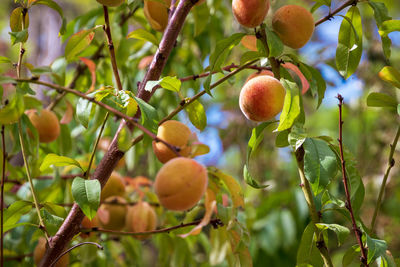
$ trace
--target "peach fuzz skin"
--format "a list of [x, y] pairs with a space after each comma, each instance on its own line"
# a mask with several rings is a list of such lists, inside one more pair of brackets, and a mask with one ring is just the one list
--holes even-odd
[[188, 210], [195, 206], [205, 193], [208, 181], [207, 171], [205, 167], [192, 159], [180, 157], [171, 160], [162, 167], [157, 174], [154, 186], [155, 191], [162, 206], [169, 210], [182, 211]]
[[300, 6], [294, 5], [287, 5], [278, 9], [275, 13], [272, 20], [272, 26], [274, 30], [279, 36], [284, 44], [294, 49], [302, 48], [310, 39], [313, 33], [315, 27], [314, 24], [314, 20], [311, 13], [306, 9]]
[[285, 95], [285, 89], [278, 80], [270, 76], [265, 75], [261, 75], [250, 80], [244, 85], [240, 93], [239, 101], [240, 109], [249, 120], [260, 122], [261, 121], [267, 121], [273, 118], [282, 111]]
[[270, 4], [268, 0], [232, 0], [232, 10], [234, 15], [236, 19], [241, 25], [246, 27], [253, 28], [259, 26], [263, 22], [265, 17], [268, 12]]

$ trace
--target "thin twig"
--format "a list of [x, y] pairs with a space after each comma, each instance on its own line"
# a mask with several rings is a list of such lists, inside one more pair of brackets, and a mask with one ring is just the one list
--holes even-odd
[[349, 0], [347, 1], [333, 11], [331, 12], [326, 16], [318, 20], [315, 24], [315, 26], [317, 26], [321, 24], [326, 21], [330, 20], [335, 15], [347, 7], [352, 5], [356, 5], [358, 2], [358, 0]]
[[345, 164], [345, 160], [344, 158], [342, 133], [343, 123], [342, 114], [343, 98], [339, 93], [337, 97], [339, 101], [338, 108], [339, 106], [339, 136], [338, 140], [339, 144], [342, 173], [343, 182], [346, 196], [346, 207], [350, 214], [353, 229], [359, 246], [361, 250], [361, 256], [360, 260], [365, 266], [369, 266], [367, 260], [367, 253], [362, 241], [362, 234], [361, 230], [357, 226], [352, 207], [351, 202], [351, 198], [349, 189], [348, 185], [348, 181]]
[[[113, 205], [120, 206], [133, 206], [139, 203], [135, 201], [131, 202], [122, 203], [114, 201], [103, 201], [105, 202], [101, 202], [101, 204]], [[57, 205], [65, 207], [71, 207], [75, 204], [73, 203], [61, 203], [59, 204], [55, 204]], [[160, 205], [159, 203], [153, 202], [147, 202], [147, 204], [148, 204], [155, 207], [159, 207]]]
[[58, 261], [60, 259], [66, 254], [70, 252], [72, 250], [80, 246], [88, 244], [91, 245], [95, 245], [98, 249], [103, 250], [103, 246], [100, 245], [100, 244], [93, 242], [82, 242], [78, 244], [73, 246], [62, 253], [58, 256], [50, 266], [51, 267], [55, 265]]
[[387, 167], [380, 189], [379, 193], [372, 220], [371, 225], [371, 232], [375, 232], [376, 220], [377, 216], [379, 212], [383, 196], [385, 190], [388, 177], [392, 168], [395, 164], [395, 161], [393, 157], [396, 148], [400, 135], [400, 125], [397, 130], [397, 132], [393, 142], [390, 146], [391, 147], [389, 155]]
[[98, 101], [91, 97], [79, 91], [69, 88], [54, 84], [33, 79], [14, 79], [18, 82], [25, 82], [37, 84], [49, 87], [58, 90], [68, 92], [85, 99], [102, 107], [117, 116], [124, 119], [129, 123], [133, 125], [138, 128], [147, 135], [151, 137], [155, 142], [161, 142], [174, 152], [178, 156], [180, 156], [179, 152], [179, 148], [176, 147], [161, 139], [145, 127], [138, 123], [138, 119], [129, 116], [113, 108], [102, 102]]
[[[82, 228], [81, 231], [83, 233], [97, 232], [108, 233], [116, 235], [128, 235], [137, 236], [154, 234], [167, 233], [171, 232], [171, 231], [186, 227], [198, 225], [201, 221], [202, 220], [198, 220], [193, 222], [184, 224], [182, 223], [176, 226], [150, 231], [142, 232], [137, 232], [117, 231], [94, 227], [95, 228]], [[218, 219], [212, 219], [214, 220], [210, 220], [209, 224], [215, 227], [223, 226], [222, 220]]]
[[103, 6], [105, 24], [103, 28], [106, 34], [107, 40], [107, 44], [109, 49], [111, 62], [114, 75], [117, 85], [117, 86], [119, 90], [123, 90], [118, 70], [117, 62], [116, 61], [115, 50], [113, 42], [111, 33], [111, 29], [109, 20], [108, 7], [104, 5]]
[[5, 143], [5, 127], [3, 124], [1, 127], [2, 148], [2, 158], [3, 156], [2, 165], [2, 169], [1, 190], [1, 198], [0, 205], [1, 221], [0, 219], [1, 227], [1, 243], [0, 266], [3, 267], [4, 263], [4, 253], [3, 255], [4, 247], [4, 242], [3, 237], [4, 239], [3, 232], [3, 220], [4, 194], [4, 188], [5, 176], [6, 170], [5, 172], [6, 166], [6, 156], [7, 158]]
[[37, 213], [39, 221], [39, 229], [40, 229], [44, 232], [47, 242], [49, 238], [42, 216], [41, 218], [39, 203], [35, 193], [32, 179], [29, 166], [27, 159], [26, 151], [22, 136], [22, 131], [21, 120], [19, 120], [18, 123], [18, 131], [22, 154], [24, 162], [25, 168], [30, 186], [31, 191], [34, 203]]

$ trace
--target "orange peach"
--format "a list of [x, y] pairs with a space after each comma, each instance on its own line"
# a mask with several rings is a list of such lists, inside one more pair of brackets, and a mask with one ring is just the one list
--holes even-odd
[[159, 171], [156, 176], [155, 184], [154, 185], [156, 194], [162, 206], [168, 209], [178, 211], [184, 211], [190, 209], [195, 206], [205, 193], [208, 181], [207, 171], [205, 167], [192, 159], [182, 157], [178, 157], [167, 162]]
[[56, 140], [60, 133], [60, 126], [59, 121], [55, 113], [49, 110], [43, 109], [39, 113], [35, 110], [30, 110], [26, 112], [33, 126], [37, 129], [39, 137], [39, 141], [45, 143], [49, 143]]
[[306, 9], [300, 6], [294, 5], [287, 5], [278, 9], [275, 13], [273, 17], [272, 24], [273, 30], [277, 33], [284, 44], [292, 48], [297, 49], [303, 47], [310, 39], [313, 33], [315, 27], [314, 24], [314, 20], [312, 14]]
[[98, 210], [97, 215], [99, 224], [102, 228], [110, 230], [114, 230], [118, 231], [124, 228], [125, 224], [127, 209], [126, 201], [124, 198], [117, 196], [113, 196], [104, 200], [109, 204], [101, 204]]
[[125, 186], [123, 177], [116, 172], [114, 171], [109, 178], [106, 184], [102, 190], [101, 193], [101, 202], [102, 202], [107, 198], [111, 196], [124, 196], [125, 194]]
[[163, 32], [166, 27], [168, 23], [168, 10], [170, 6], [171, 2], [171, 0], [162, 0], [163, 3], [156, 1], [148, 0], [144, 0], [144, 13], [152, 28], [157, 31]]
[[[45, 253], [46, 249], [46, 240], [44, 237], [40, 237], [38, 241], [38, 243], [35, 248], [34, 251], [33, 255], [36, 266], [39, 266], [40, 262], [42, 259]], [[69, 253], [66, 254], [60, 258], [54, 266], [57, 267], [63, 267], [68, 266], [69, 262]]]
[[253, 28], [259, 26], [263, 22], [265, 17], [268, 12], [270, 3], [269, 4], [269, 0], [232, 0], [232, 10], [234, 15], [236, 19], [241, 25], [246, 27]]
[[[146, 202], [140, 202], [133, 206], [129, 208], [126, 219], [126, 227], [128, 231], [135, 232], [143, 232], [152, 231], [156, 229], [157, 221], [157, 217], [154, 209]], [[148, 239], [151, 235], [138, 235], [134, 237], [140, 240]]]
[[257, 37], [253, 35], [245, 35], [241, 40], [241, 44], [248, 49], [252, 51], [257, 51]]
[[274, 77], [274, 75], [272, 71], [266, 70], [262, 70], [261, 72], [257, 72], [252, 74], [246, 79], [245, 83], [246, 83], [253, 78], [260, 76], [261, 76], [265, 75]]
[[[179, 152], [181, 156], [186, 157], [190, 154], [191, 148], [189, 144], [189, 140], [191, 136], [191, 132], [189, 128], [184, 124], [178, 121], [173, 120], [169, 120], [161, 124], [158, 128], [157, 137], [170, 144], [179, 148], [180, 150]], [[157, 142], [153, 141], [153, 150], [156, 156], [160, 162], [165, 163], [171, 159], [178, 156], [169, 148], [161, 142]]]
[[[99, 225], [97, 216], [96, 216], [91, 220], [86, 216], [85, 216], [81, 223], [81, 227], [84, 228], [88, 229], [96, 227], [100, 226]], [[94, 233], [93, 232], [85, 233], [81, 232], [80, 236], [83, 238], [85, 238], [90, 236]]]
[[244, 85], [240, 93], [239, 101], [240, 109], [247, 118], [254, 121], [266, 121], [272, 119], [282, 110], [285, 96], [285, 90], [281, 83], [276, 79], [270, 76], [263, 75], [251, 79]]

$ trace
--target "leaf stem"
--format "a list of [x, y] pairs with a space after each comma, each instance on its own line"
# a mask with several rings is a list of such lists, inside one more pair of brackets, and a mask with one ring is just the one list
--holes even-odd
[[396, 135], [393, 142], [390, 146], [391, 147], [389, 155], [387, 167], [380, 189], [378, 197], [373, 216], [371, 223], [371, 232], [374, 232], [375, 230], [377, 216], [379, 212], [381, 205], [383, 196], [388, 178], [391, 170], [395, 163], [393, 156], [400, 136], [400, 126], [399, 124]]
[[22, 136], [22, 131], [21, 120], [19, 120], [18, 123], [18, 130], [19, 138], [21, 146], [22, 154], [24, 162], [25, 168], [30, 186], [31, 191], [34, 203], [39, 220], [39, 227], [44, 233], [47, 241], [48, 243], [49, 237], [49, 236], [46, 230], [45, 225], [40, 213], [39, 203], [35, 193], [31, 175], [27, 158], [25, 147]]
[[343, 150], [343, 144], [342, 139], [343, 127], [344, 121], [343, 123], [342, 114], [343, 98], [339, 93], [337, 97], [339, 101], [338, 108], [339, 106], [339, 136], [338, 140], [339, 144], [342, 173], [343, 182], [346, 196], [346, 207], [349, 211], [352, 223], [353, 230], [355, 234], [357, 241], [361, 251], [361, 257], [360, 259], [361, 263], [368, 267], [366, 248], [364, 246], [362, 240], [362, 234], [361, 230], [357, 226], [352, 207], [351, 203], [351, 199], [350, 192], [348, 186], [348, 180], [346, 171], [344, 155]]

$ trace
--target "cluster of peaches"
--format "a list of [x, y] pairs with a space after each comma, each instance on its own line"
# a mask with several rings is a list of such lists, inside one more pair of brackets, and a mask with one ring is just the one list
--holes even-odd
[[[240, 108], [247, 118], [254, 121], [267, 121], [275, 117], [282, 110], [285, 96], [285, 90], [279, 80], [275, 79], [273, 73], [269, 71], [263, 71], [259, 73], [251, 75], [246, 81], [240, 93], [239, 102]], [[306, 9], [300, 6], [294, 5], [287, 5], [278, 9], [274, 14], [272, 20], [272, 28], [286, 46], [296, 49], [303, 47], [310, 39], [314, 30], [314, 21], [311, 13]], [[258, 26], [264, 21], [269, 9], [269, 0], [233, 0], [232, 5], [233, 14], [238, 22], [244, 27], [253, 28]], [[242, 44], [250, 50], [257, 51], [257, 38], [253, 35], [247, 35], [242, 40]]]

